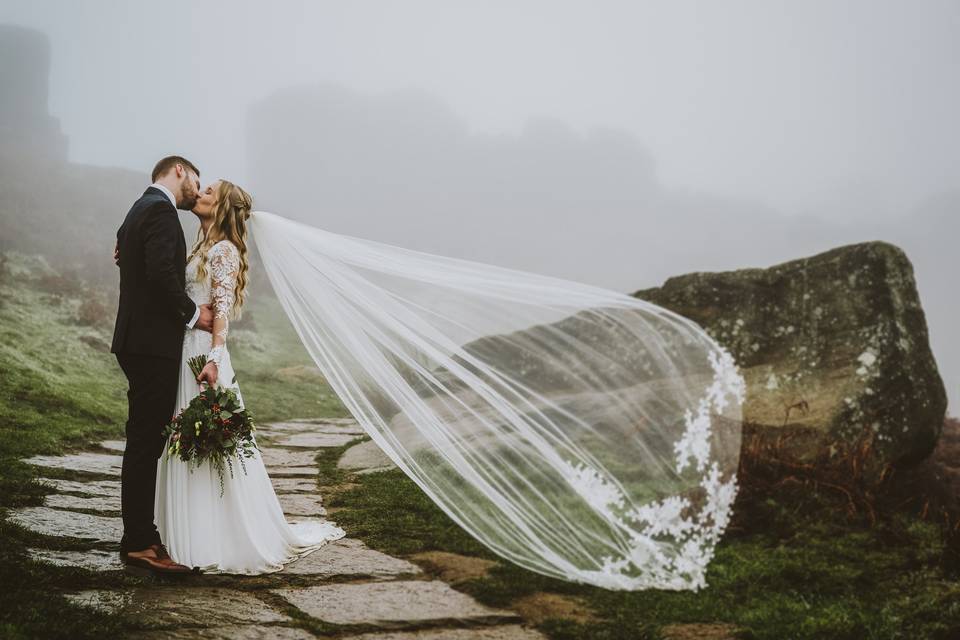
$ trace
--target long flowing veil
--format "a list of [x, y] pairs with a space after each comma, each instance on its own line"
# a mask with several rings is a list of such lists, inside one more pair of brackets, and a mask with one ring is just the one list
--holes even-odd
[[338, 396], [378, 446], [455, 522], [501, 557], [543, 575], [614, 589], [696, 590], [706, 585], [705, 574], [736, 497], [744, 381], [731, 357], [695, 323], [671, 311], [618, 292], [561, 279], [422, 252], [323, 230], [260, 210], [251, 217], [251, 231], [270, 282], [305, 347]]

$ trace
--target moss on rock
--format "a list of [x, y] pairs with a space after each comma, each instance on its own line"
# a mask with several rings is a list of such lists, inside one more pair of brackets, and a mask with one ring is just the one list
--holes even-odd
[[942, 429], [947, 402], [945, 389], [929, 344], [927, 327], [909, 259], [901, 249], [886, 242], [868, 242], [839, 247], [810, 257], [779, 264], [766, 269], [747, 269], [714, 273], [699, 272], [670, 278], [661, 287], [639, 290], [632, 295], [667, 308], [696, 321], [735, 357], [748, 383], [743, 418], [755, 428], [820, 433], [819, 438], [797, 440], [816, 446], [852, 441], [867, 430], [873, 430], [876, 450], [884, 461], [911, 463], [923, 459], [933, 450]]

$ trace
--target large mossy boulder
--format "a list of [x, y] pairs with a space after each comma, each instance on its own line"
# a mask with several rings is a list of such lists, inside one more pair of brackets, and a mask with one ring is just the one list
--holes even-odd
[[713, 273], [695, 273], [670, 278], [661, 287], [637, 291], [633, 295], [693, 319], [734, 356], [748, 384], [743, 419], [754, 432], [776, 436], [788, 432], [802, 437], [792, 439], [799, 459], [868, 435], [883, 462], [912, 463], [927, 457], [935, 446], [944, 422], [947, 401], [944, 386], [929, 345], [926, 321], [918, 296], [911, 263], [901, 249], [885, 242], [869, 242], [839, 247], [817, 255], [765, 268]]

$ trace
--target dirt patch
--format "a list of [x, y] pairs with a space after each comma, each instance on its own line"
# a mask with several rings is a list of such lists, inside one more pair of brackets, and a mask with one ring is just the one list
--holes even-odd
[[660, 628], [660, 632], [663, 636], [663, 640], [737, 640], [737, 626], [721, 622], [703, 623], [697, 622], [690, 624], [670, 624]]
[[522, 616], [525, 620], [534, 624], [538, 624], [548, 619], [561, 619], [570, 620], [581, 624], [594, 621], [598, 618], [595, 613], [582, 599], [577, 597], [544, 592], [537, 592], [513, 602], [509, 607]]
[[438, 577], [447, 583], [454, 584], [468, 580], [484, 577], [487, 573], [498, 562], [490, 560], [441, 551], [429, 551], [411, 555], [408, 559], [416, 563], [429, 573]]

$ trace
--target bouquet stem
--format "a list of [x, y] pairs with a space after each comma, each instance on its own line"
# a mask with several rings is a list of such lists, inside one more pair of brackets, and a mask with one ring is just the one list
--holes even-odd
[[201, 354], [196, 356], [189, 358], [187, 362], [195, 378], [199, 377], [207, 362], [206, 354]]

